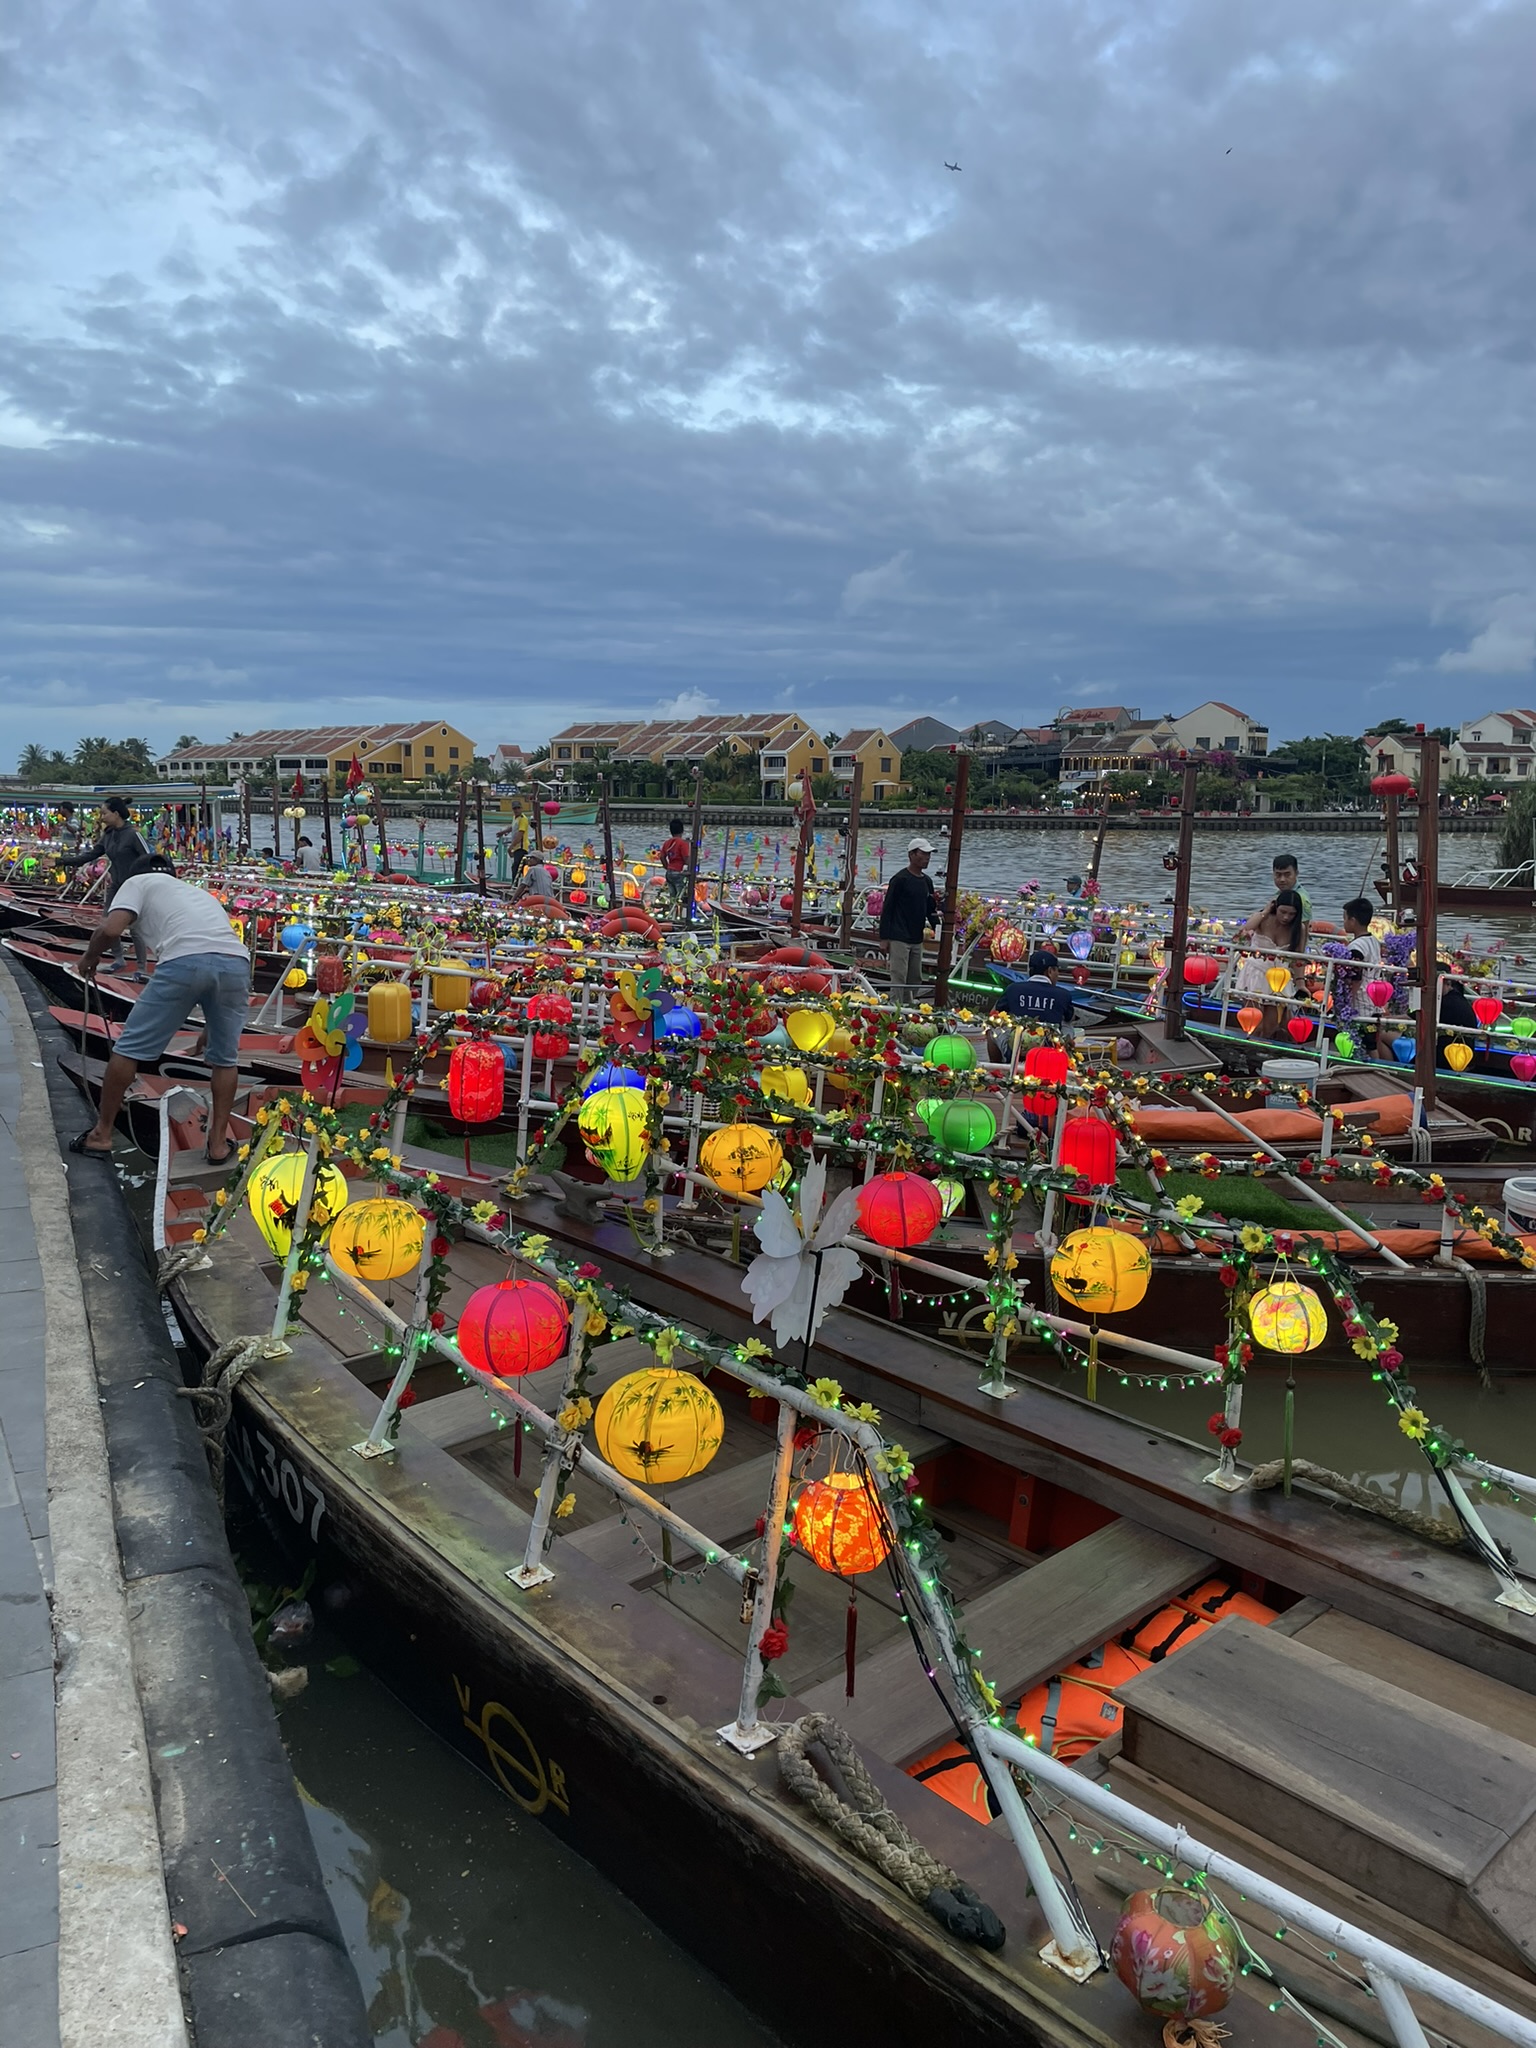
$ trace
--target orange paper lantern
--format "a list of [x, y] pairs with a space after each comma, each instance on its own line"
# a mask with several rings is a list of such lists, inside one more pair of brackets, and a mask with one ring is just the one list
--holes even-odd
[[805, 1485], [795, 1503], [793, 1522], [794, 1543], [822, 1569], [842, 1577], [853, 1577], [879, 1569], [890, 1548], [891, 1538], [882, 1507], [859, 1474], [844, 1472]]

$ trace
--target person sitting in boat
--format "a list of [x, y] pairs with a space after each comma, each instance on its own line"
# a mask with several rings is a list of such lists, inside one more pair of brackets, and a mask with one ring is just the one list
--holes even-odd
[[1345, 902], [1342, 913], [1344, 940], [1343, 960], [1350, 963], [1339, 970], [1340, 979], [1348, 975], [1348, 1004], [1337, 1000], [1336, 1007], [1341, 1015], [1349, 1013], [1365, 1035], [1368, 1050], [1375, 1051], [1378, 1010], [1366, 993], [1366, 983], [1381, 977], [1382, 941], [1372, 932], [1373, 908], [1368, 898], [1360, 896]]
[[70, 1141], [69, 1150], [81, 1156], [111, 1158], [115, 1119], [140, 1062], [158, 1060], [197, 1006], [205, 1022], [205, 1054], [212, 1077], [212, 1105], [205, 1138], [207, 1164], [221, 1168], [233, 1157], [227, 1127], [237, 1084], [239, 1038], [248, 1016], [250, 963], [245, 946], [218, 901], [204, 889], [177, 879], [173, 863], [157, 853], [137, 860], [119, 888], [110, 911], [91, 938], [82, 957], [82, 972], [89, 981], [109, 944], [118, 944], [130, 928], [155, 951], [156, 972], [134, 1005], [105, 1069], [96, 1124]]
[[552, 870], [540, 859], [530, 863], [526, 869], [521, 885], [514, 893], [511, 901], [526, 903], [529, 910], [539, 914], [546, 914], [558, 908], [556, 878]]
[[[97, 838], [91, 845], [63, 859], [62, 866], [71, 870], [103, 858], [108, 862], [109, 880], [106, 902], [110, 910], [119, 889], [135, 866], [149, 852], [132, 822], [130, 807], [125, 799], [114, 796], [104, 799], [99, 809]], [[147, 957], [143, 936], [135, 925], [132, 934], [135, 957], [135, 970], [131, 978], [142, 983], [147, 979]], [[124, 964], [120, 937], [108, 965], [115, 969]]]
[[1075, 1018], [1074, 998], [1067, 989], [1059, 987], [1059, 962], [1056, 954], [1044, 949], [1037, 949], [1030, 956], [1028, 963], [1028, 980], [1012, 982], [1005, 992], [999, 1005], [1006, 1013], [1062, 1028], [1071, 1026]]

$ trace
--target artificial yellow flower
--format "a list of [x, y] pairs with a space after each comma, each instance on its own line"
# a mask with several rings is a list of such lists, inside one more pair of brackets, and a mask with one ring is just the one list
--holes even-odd
[[192, 1242], [200, 1244], [206, 1241], [208, 1233], [206, 1228], [200, 1226], [194, 1230], [192, 1237]]
[[1403, 1434], [1416, 1442], [1425, 1440], [1430, 1424], [1428, 1415], [1416, 1406], [1410, 1406], [1399, 1412], [1398, 1425]]
[[215, 1205], [220, 1208], [226, 1206], [228, 1199], [228, 1193], [226, 1189], [221, 1188], [215, 1192]]
[[1266, 1243], [1266, 1232], [1254, 1225], [1247, 1225], [1240, 1232], [1239, 1241], [1243, 1249], [1251, 1253], [1262, 1252]]
[[587, 1334], [596, 1337], [604, 1333], [609, 1328], [607, 1315], [598, 1307], [589, 1308], [585, 1326]]
[[563, 1520], [569, 1517], [574, 1511], [576, 1505], [574, 1495], [568, 1493], [559, 1500], [554, 1510], [554, 1519]]
[[745, 1362], [758, 1358], [766, 1358], [772, 1355], [771, 1348], [759, 1339], [751, 1338], [746, 1340], [736, 1348], [736, 1355]]
[[821, 1377], [812, 1382], [807, 1391], [812, 1399], [822, 1406], [835, 1409], [840, 1407], [843, 1397], [843, 1390], [838, 1380], [828, 1377]]
[[881, 1418], [880, 1411], [871, 1404], [866, 1401], [855, 1404], [844, 1401], [843, 1412], [855, 1421], [871, 1425], [879, 1425]]
[[681, 1338], [678, 1330], [668, 1327], [657, 1332], [653, 1340], [653, 1348], [663, 1365], [669, 1365]]
[[1177, 1199], [1174, 1205], [1176, 1212], [1187, 1221], [1197, 1216], [1203, 1207], [1203, 1199], [1197, 1195], [1189, 1194]]

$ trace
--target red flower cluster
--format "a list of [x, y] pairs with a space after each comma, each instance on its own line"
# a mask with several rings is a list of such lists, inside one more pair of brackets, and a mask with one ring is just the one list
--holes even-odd
[[773, 1662], [786, 1654], [789, 1642], [788, 1626], [781, 1620], [772, 1622], [759, 1640], [759, 1653], [764, 1662]]
[[446, 1315], [441, 1311], [433, 1311], [429, 1318], [430, 1327], [435, 1331], [440, 1331], [446, 1326]]
[[1386, 1372], [1395, 1373], [1400, 1369], [1404, 1361], [1402, 1352], [1394, 1348], [1390, 1348], [1379, 1353], [1377, 1362]]
[[600, 1268], [596, 1263], [586, 1262], [577, 1267], [577, 1277], [584, 1279], [592, 1279], [600, 1276]]
[[450, 1241], [442, 1235], [435, 1235], [430, 1242], [430, 1254], [436, 1260], [447, 1256], [450, 1250]]
[[1208, 1418], [1207, 1427], [1209, 1433], [1219, 1438], [1226, 1426], [1224, 1413], [1218, 1412], [1213, 1414]]
[[407, 1386], [401, 1395], [397, 1403], [397, 1408], [402, 1410], [417, 1403], [418, 1395], [413, 1387]]
[[1234, 1449], [1242, 1442], [1242, 1431], [1238, 1428], [1227, 1428], [1220, 1431], [1219, 1442], [1224, 1449]]
[[820, 1424], [808, 1423], [797, 1427], [794, 1433], [793, 1446], [796, 1451], [802, 1451], [810, 1448], [816, 1444], [820, 1435]]
[[1224, 1264], [1219, 1270], [1219, 1278], [1222, 1285], [1226, 1288], [1230, 1289], [1236, 1286], [1238, 1278], [1237, 1268], [1229, 1264]]

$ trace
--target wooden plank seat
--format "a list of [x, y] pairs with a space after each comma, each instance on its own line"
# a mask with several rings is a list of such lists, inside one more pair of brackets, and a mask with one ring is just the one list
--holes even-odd
[[[979, 1596], [965, 1608], [965, 1635], [982, 1653], [982, 1666], [1004, 1700], [1012, 1701], [1104, 1641], [1139, 1622], [1210, 1572], [1214, 1559], [1123, 1517]], [[906, 1632], [860, 1665], [857, 1698], [846, 1701], [842, 1678], [827, 1681], [802, 1695], [807, 1709], [835, 1715], [859, 1741], [892, 1763], [905, 1764], [924, 1756], [953, 1733], [948, 1715], [924, 1672]]]
[[1234, 1616], [1119, 1689], [1125, 1705], [1121, 1752], [1131, 1764], [1338, 1876], [1364, 1893], [1526, 1977], [1536, 1977], [1536, 1747], [1271, 1631]]

